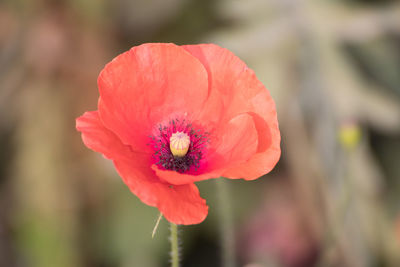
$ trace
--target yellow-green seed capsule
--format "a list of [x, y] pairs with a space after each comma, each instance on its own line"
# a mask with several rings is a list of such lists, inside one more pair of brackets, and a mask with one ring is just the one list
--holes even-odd
[[178, 131], [171, 135], [170, 140], [170, 150], [174, 157], [183, 157], [187, 154], [190, 144], [190, 138], [187, 134], [183, 132]]

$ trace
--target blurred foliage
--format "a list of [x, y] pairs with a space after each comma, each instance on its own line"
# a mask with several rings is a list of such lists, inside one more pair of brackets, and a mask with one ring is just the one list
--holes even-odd
[[[234, 222], [237, 266], [281, 266], [285, 267], [334, 266], [400, 266], [400, 205], [400, 9], [399, 2], [394, 0], [311, 1], [295, 0], [207, 0], [203, 1], [189, 0], [65, 0], [2, 0], [0, 7], [0, 266], [19, 267], [74, 266], [169, 266], [168, 224], [163, 219], [154, 240], [150, 237], [159, 211], [141, 203], [120, 180], [111, 163], [85, 147], [75, 129], [75, 118], [87, 110], [96, 110], [98, 93], [96, 86], [97, 75], [106, 63], [119, 53], [143, 42], [173, 42], [178, 44], [208, 42], [214, 42], [233, 51], [254, 70], [270, 91], [276, 101], [282, 135], [282, 158], [275, 170], [263, 178], [253, 181], [230, 181], [229, 185]], [[198, 183], [202, 195], [210, 206], [209, 215], [203, 224], [181, 227], [183, 266], [220, 266], [218, 192], [214, 180]], [[344, 150], [338, 137], [348, 121], [358, 126], [356, 134], [350, 133], [353, 149]]]

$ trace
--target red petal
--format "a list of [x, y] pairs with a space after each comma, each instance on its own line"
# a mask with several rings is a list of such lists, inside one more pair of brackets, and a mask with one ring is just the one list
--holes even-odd
[[241, 114], [232, 119], [226, 124], [213, 134], [211, 149], [204, 157], [208, 160], [202, 164], [206, 165], [203, 174], [197, 175], [183, 174], [173, 171], [157, 169], [159, 168], [153, 164], [152, 168], [159, 177], [169, 183], [179, 185], [212, 178], [216, 178], [220, 176], [228, 169], [246, 161], [256, 152], [258, 145], [258, 136], [256, 127], [251, 116], [247, 114]]
[[224, 172], [222, 176], [235, 179], [238, 178], [243, 178], [247, 180], [251, 180], [256, 179], [272, 170], [278, 161], [281, 153], [280, 144], [280, 133], [278, 128], [277, 121], [274, 122], [277, 124], [272, 126], [274, 127], [270, 127], [260, 118], [256, 117], [254, 119], [258, 133], [259, 139], [259, 143], [258, 152], [246, 162], [239, 165], [228, 170]]
[[155, 174], [148, 166], [148, 160], [144, 157], [138, 157], [135, 162], [117, 161], [113, 161], [118, 172], [132, 192], [148, 205], [157, 207], [167, 220], [176, 224], [196, 224], [202, 222], [206, 217], [208, 213], [208, 207], [205, 200], [200, 197], [198, 189], [194, 183], [182, 185], [172, 185], [161, 182]]
[[98, 79], [98, 84], [100, 93], [99, 110], [101, 118], [105, 126], [117, 134], [124, 144], [130, 144], [134, 150], [145, 151], [151, 149], [145, 145], [149, 142], [148, 136], [156, 126], [166, 120], [181, 116], [190, 116], [195, 111], [200, 110], [208, 95], [208, 85], [207, 74], [201, 63], [182, 48], [173, 44], [146, 44], [136, 47], [118, 56], [103, 69]]
[[76, 124], [77, 129], [82, 132], [82, 137], [85, 144], [90, 148], [101, 153], [113, 161], [119, 174], [134, 194], [138, 196], [142, 201], [148, 205], [157, 207], [169, 221], [178, 224], [194, 224], [199, 223], [204, 220], [208, 212], [208, 208], [204, 200], [200, 196], [197, 187], [193, 184], [174, 186], [161, 182], [154, 172], [150, 168], [150, 164], [149, 155], [132, 151], [129, 146], [124, 145], [114, 133], [104, 127], [101, 122], [97, 111], [92, 112], [87, 112], [82, 116], [77, 119]]
[[86, 112], [80, 117], [76, 119], [76, 126], [77, 130], [81, 132], [83, 141], [86, 146], [93, 150], [102, 154], [109, 159], [120, 159], [131, 160], [134, 158], [134, 154], [129, 146], [124, 145], [114, 133], [106, 129], [101, 122], [99, 116], [98, 111], [93, 111], [91, 112]]
[[199, 118], [205, 121], [209, 120], [214, 121], [217, 113], [218, 120], [217, 124], [228, 120], [237, 114], [248, 112], [253, 118], [258, 134], [258, 144], [257, 153], [246, 162], [225, 172], [223, 175], [229, 178], [236, 178], [255, 179], [268, 172], [273, 168], [279, 159], [280, 155], [280, 134], [278, 126], [276, 111], [274, 102], [268, 92], [255, 75], [254, 71], [248, 68], [241, 60], [228, 50], [212, 44], [205, 44], [201, 45], [192, 45], [183, 47], [194, 56], [199, 59], [206, 69], [209, 77], [209, 83], [212, 87], [211, 93], [203, 112], [203, 118]]
[[228, 50], [212, 44], [202, 44], [198, 45], [188, 45], [183, 47], [203, 64], [207, 72], [209, 81], [210, 91], [210, 95], [202, 113], [203, 117], [199, 120], [206, 121], [218, 119], [219, 124], [222, 119], [226, 121], [239, 114], [251, 111], [251, 98], [261, 89], [265, 90], [264, 86], [258, 81], [256, 77], [250, 77], [249, 72], [253, 72], [241, 60]]

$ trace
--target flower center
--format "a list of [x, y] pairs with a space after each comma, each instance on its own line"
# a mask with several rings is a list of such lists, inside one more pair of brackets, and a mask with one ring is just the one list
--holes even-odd
[[201, 159], [203, 158], [204, 150], [208, 142], [208, 133], [195, 128], [184, 120], [175, 119], [170, 121], [166, 126], [159, 125], [157, 134], [150, 137], [152, 141], [150, 144], [153, 148], [154, 152], [153, 157], [154, 162], [159, 168], [176, 171], [180, 173], [191, 172], [196, 172], [201, 166]]
[[177, 132], [172, 134], [170, 138], [170, 150], [171, 152], [174, 157], [184, 157], [187, 153], [189, 148], [190, 142], [190, 138], [187, 134], [183, 132], [177, 131]]

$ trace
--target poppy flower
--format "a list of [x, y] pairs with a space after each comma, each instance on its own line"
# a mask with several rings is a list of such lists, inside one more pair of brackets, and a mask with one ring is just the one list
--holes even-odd
[[98, 78], [100, 97], [98, 103], [98, 110], [85, 113], [76, 120], [76, 126], [86, 146], [112, 160], [117, 171], [131, 191], [144, 203], [158, 208], [167, 220], [176, 224], [194, 224], [202, 222], [207, 215], [208, 209], [205, 200], [201, 198], [195, 182], [222, 176], [233, 179], [243, 178], [247, 180], [255, 179], [269, 172], [277, 162], [280, 156], [280, 133], [278, 127], [275, 105], [269, 93], [252, 71], [237, 57], [229, 51], [213, 44], [208, 44], [177, 46], [173, 44], [153, 43], [137, 46], [118, 56], [105, 66]]

